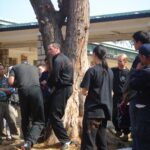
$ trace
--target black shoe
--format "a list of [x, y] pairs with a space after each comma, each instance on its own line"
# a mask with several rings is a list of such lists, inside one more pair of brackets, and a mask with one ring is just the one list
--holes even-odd
[[44, 136], [40, 136], [37, 141], [37, 143], [44, 143], [46, 141]]
[[125, 142], [128, 142], [128, 134], [122, 134], [124, 135], [120, 136], [120, 139]]
[[12, 140], [20, 140], [20, 139], [19, 135], [12, 134], [11, 137]]
[[71, 143], [71, 141], [67, 141], [69, 142], [63, 143], [61, 144], [61, 148], [59, 149], [64, 150], [68, 149]]
[[31, 150], [31, 142], [25, 142], [23, 146], [21, 146], [21, 150]]
[[122, 132], [120, 131], [116, 131], [115, 135], [118, 137], [120, 137], [122, 134]]

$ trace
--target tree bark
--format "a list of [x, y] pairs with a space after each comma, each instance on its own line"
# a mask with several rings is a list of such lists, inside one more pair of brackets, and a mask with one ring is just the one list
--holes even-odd
[[30, 0], [31, 3], [37, 18], [39, 26], [39, 30], [42, 36], [43, 44], [45, 52], [46, 55], [47, 53], [47, 48], [49, 44], [53, 42], [57, 42], [61, 44], [62, 44], [63, 38], [62, 34], [61, 29], [59, 26], [59, 21], [57, 20], [58, 16], [51, 1], [52, 0]]
[[79, 109], [80, 103], [79, 99], [80, 91], [80, 85], [81, 79], [88, 66], [87, 51], [87, 47], [89, 31], [89, 4], [88, 0], [76, 0], [71, 2], [69, 6], [69, 13], [66, 31], [65, 50], [65, 54], [71, 59], [73, 60], [74, 64], [74, 91], [72, 95], [72, 96], [68, 102], [68, 106], [66, 110], [66, 114], [64, 119], [66, 126], [69, 130], [71, 132], [69, 132], [72, 138], [76, 138], [79, 134]]
[[[30, 0], [38, 20], [39, 25], [39, 29], [41, 33], [43, 41], [45, 52], [47, 55], [47, 48], [50, 42], [57, 42], [61, 44], [62, 46], [62, 50], [72, 61], [74, 65], [74, 90], [72, 95], [68, 102], [64, 119], [64, 123], [71, 138], [77, 138], [79, 135], [79, 107], [80, 103], [79, 99], [80, 91], [80, 87], [79, 87], [81, 79], [88, 66], [87, 51], [87, 47], [89, 31], [89, 0], [58, 0], [60, 10], [56, 12], [52, 3], [50, 0]], [[66, 26], [66, 33], [65, 31], [64, 37], [61, 30], [64, 23]]]

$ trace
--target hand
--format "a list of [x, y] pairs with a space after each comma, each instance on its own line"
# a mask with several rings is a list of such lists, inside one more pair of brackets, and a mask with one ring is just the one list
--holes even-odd
[[88, 94], [88, 90], [86, 88], [82, 88], [81, 93], [85, 96], [89, 95]]
[[2, 91], [6, 93], [6, 95], [11, 95], [11, 92], [6, 88], [0, 88], [0, 91]]
[[41, 85], [44, 86], [48, 83], [46, 82], [48, 81], [44, 80], [42, 82], [41, 80]]

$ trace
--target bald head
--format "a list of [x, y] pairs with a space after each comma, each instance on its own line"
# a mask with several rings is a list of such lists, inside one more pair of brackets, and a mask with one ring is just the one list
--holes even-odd
[[127, 67], [128, 59], [127, 55], [125, 54], [120, 54], [120, 56], [119, 54], [117, 58], [118, 64], [119, 69], [125, 69]]

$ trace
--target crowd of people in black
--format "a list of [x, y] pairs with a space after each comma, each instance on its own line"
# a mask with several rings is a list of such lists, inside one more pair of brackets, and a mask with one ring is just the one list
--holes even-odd
[[[83, 130], [81, 140], [81, 150], [107, 150], [107, 139], [106, 130], [108, 121], [112, 120], [114, 127], [116, 136], [120, 138], [124, 137], [128, 142], [128, 136], [131, 131], [133, 141], [132, 142], [132, 150], [150, 150], [150, 102], [149, 103], [150, 95], [150, 33], [143, 31], [139, 31], [133, 34], [133, 40], [135, 48], [138, 52], [138, 54], [134, 61], [130, 70], [127, 68], [128, 58], [126, 54], [120, 54], [117, 58], [117, 67], [109, 68], [107, 61], [107, 49], [102, 45], [98, 45], [93, 49], [92, 62], [93, 65], [87, 70], [80, 85], [82, 94], [85, 95], [84, 113], [83, 120]], [[24, 142], [25, 143], [21, 146], [21, 150], [29, 150], [39, 141], [46, 140], [49, 136], [52, 129], [61, 144], [61, 150], [68, 149], [71, 143], [71, 139], [69, 137], [62, 121], [67, 103], [67, 102], [73, 91], [73, 82], [74, 78], [73, 73], [73, 65], [70, 59], [61, 52], [61, 46], [57, 43], [51, 43], [48, 47], [48, 54], [45, 60], [45, 64], [38, 67], [31, 65], [26, 61], [11, 68], [8, 78], [4, 75], [4, 66], [0, 63], [0, 141], [4, 135], [3, 131], [4, 127], [4, 119], [8, 126], [10, 131], [10, 139], [16, 139], [20, 138], [16, 124], [14, 109], [11, 103], [11, 97], [17, 93], [19, 97], [19, 103], [16, 104], [20, 106], [21, 118], [21, 126]], [[39, 73], [38, 68], [41, 72]]]

